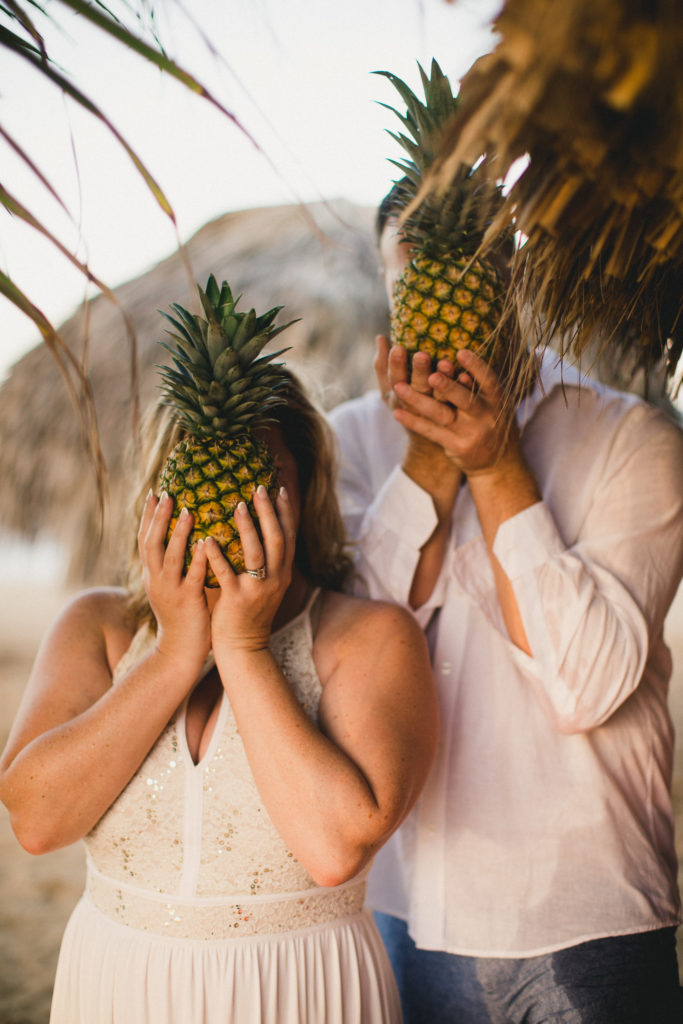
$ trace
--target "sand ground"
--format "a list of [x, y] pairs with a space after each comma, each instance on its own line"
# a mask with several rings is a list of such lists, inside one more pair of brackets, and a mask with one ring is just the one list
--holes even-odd
[[[47, 1024], [51, 991], [59, 944], [64, 925], [82, 889], [84, 858], [80, 844], [39, 858], [32, 857], [20, 848], [11, 831], [6, 810], [0, 806], [0, 1021], [4, 1024]], [[2, 590], [2, 632], [0, 638], [0, 747], [4, 745], [8, 730], [20, 700], [28, 673], [42, 635], [67, 597], [56, 589], [47, 588], [38, 596], [15, 585]], [[671, 688], [670, 704], [680, 741], [677, 745], [674, 796], [676, 808], [680, 883], [683, 890], [683, 591], [681, 587], [667, 623], [666, 635], [674, 655], [675, 670]], [[683, 933], [679, 942], [679, 958], [683, 968]]]

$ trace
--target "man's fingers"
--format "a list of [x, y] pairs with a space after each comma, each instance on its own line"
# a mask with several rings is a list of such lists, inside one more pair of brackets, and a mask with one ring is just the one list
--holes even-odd
[[493, 398], [500, 386], [499, 379], [491, 366], [475, 353], [468, 349], [462, 349], [457, 352], [457, 360], [459, 364], [471, 377], [476, 383], [483, 394], [489, 399]]
[[432, 361], [428, 354], [424, 352], [417, 352], [413, 354], [412, 362], [410, 384], [417, 391], [423, 393], [430, 393], [432, 389], [429, 383], [429, 378], [432, 371]]
[[438, 401], [447, 403], [463, 411], [470, 410], [479, 397], [479, 393], [472, 388], [472, 379], [468, 374], [460, 373], [455, 381], [445, 376], [440, 371], [430, 376], [430, 383], [433, 388], [434, 396]]
[[[447, 359], [441, 359], [437, 362], [436, 369], [437, 371], [449, 379], [453, 379], [455, 376], [455, 368], [452, 362]], [[433, 390], [433, 397], [439, 401], [447, 401], [446, 397], [441, 392]], [[461, 374], [457, 377], [462, 384], [463, 382], [461, 378], [466, 376], [465, 374]], [[434, 387], [430, 379], [429, 386]]]
[[[406, 385], [397, 385], [396, 392], [403, 406], [413, 413], [431, 421], [440, 426], [447, 427], [452, 426], [455, 421], [457, 410], [455, 403], [450, 400], [450, 388], [444, 390], [443, 396], [423, 394]], [[471, 394], [461, 387], [465, 397], [460, 396], [462, 404], [465, 408], [471, 400]], [[448, 382], [451, 386], [454, 382]]]
[[[454, 440], [455, 436], [448, 426], [442, 425], [432, 419], [425, 418], [409, 408], [398, 408], [394, 414], [395, 418], [408, 430], [440, 446], [448, 453], [454, 449]], [[456, 414], [455, 410], [451, 410], [452, 423]], [[435, 400], [430, 400], [433, 404], [438, 405]]]
[[389, 351], [388, 362], [388, 380], [389, 386], [392, 390], [398, 383], [406, 383], [409, 379], [408, 356], [407, 352], [403, 346], [397, 345], [393, 345]]
[[389, 340], [383, 335], [376, 336], [376, 352], [374, 362], [374, 368], [379, 390], [384, 398], [390, 390], [388, 367], [388, 361], [390, 345]]

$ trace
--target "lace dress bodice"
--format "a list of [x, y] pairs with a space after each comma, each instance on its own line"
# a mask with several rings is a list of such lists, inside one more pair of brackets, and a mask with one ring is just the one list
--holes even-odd
[[[105, 914], [133, 927], [179, 938], [216, 938], [278, 932], [331, 920], [358, 911], [364, 902], [365, 874], [335, 889], [320, 889], [280, 839], [256, 788], [229, 700], [222, 694], [219, 715], [208, 747], [198, 764], [193, 763], [186, 741], [186, 698], [126, 788], [85, 839], [88, 857], [87, 891], [93, 903]], [[270, 649], [307, 714], [317, 723], [321, 686], [313, 660], [310, 615], [316, 593], [303, 613], [271, 636]], [[154, 646], [154, 633], [145, 626], [136, 635], [114, 672], [113, 686]]]

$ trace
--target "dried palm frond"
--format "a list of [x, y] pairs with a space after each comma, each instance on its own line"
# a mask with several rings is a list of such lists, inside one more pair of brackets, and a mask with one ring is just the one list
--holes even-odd
[[552, 342], [564, 354], [594, 358], [604, 349], [625, 375], [658, 370], [662, 378], [672, 377], [683, 348], [683, 20], [677, 0], [508, 0], [493, 25], [501, 37], [495, 50], [476, 62], [461, 81], [459, 110], [433, 172], [431, 187], [443, 187], [465, 166], [484, 156], [483, 167], [493, 179], [503, 179], [518, 160], [527, 164], [510, 188], [505, 203], [484, 244], [484, 249], [512, 222], [525, 239], [516, 260], [514, 287], [530, 313], [538, 343]]

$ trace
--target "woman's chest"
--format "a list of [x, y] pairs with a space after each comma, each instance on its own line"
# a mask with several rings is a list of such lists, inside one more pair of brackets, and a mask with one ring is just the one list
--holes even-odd
[[[138, 887], [193, 896], [224, 892], [275, 892], [307, 885], [308, 876], [287, 850], [272, 823], [255, 784], [237, 722], [216, 672], [211, 669], [171, 720], [123, 792], [86, 839], [89, 856], [97, 869], [108, 876]], [[321, 689], [307, 646], [299, 642], [290, 643], [286, 634], [278, 644], [277, 659], [308, 715], [316, 719]]]

